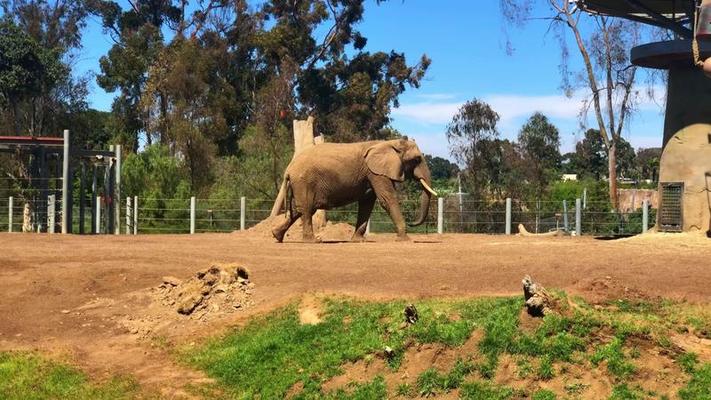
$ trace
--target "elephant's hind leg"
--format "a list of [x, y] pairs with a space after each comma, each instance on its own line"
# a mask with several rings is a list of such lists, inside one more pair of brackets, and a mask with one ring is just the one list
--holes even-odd
[[303, 234], [303, 241], [305, 242], [314, 243], [321, 242], [315, 237], [313, 227], [313, 222], [312, 218], [315, 211], [308, 209], [310, 210], [305, 210], [301, 216], [302, 220]]
[[286, 233], [296, 220], [301, 217], [301, 213], [297, 212], [292, 213], [288, 213], [283, 223], [278, 226], [272, 230], [272, 234], [279, 243], [283, 242], [283, 239]]
[[376, 199], [375, 194], [371, 189], [366, 196], [360, 199], [358, 203], [358, 214], [355, 231], [351, 240], [359, 242], [366, 241], [364, 236], [367, 228], [368, 221], [371, 215]]

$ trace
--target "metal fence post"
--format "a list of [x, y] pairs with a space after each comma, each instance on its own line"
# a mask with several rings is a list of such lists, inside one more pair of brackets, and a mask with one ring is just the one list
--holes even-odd
[[70, 198], [71, 194], [70, 175], [70, 137], [69, 130], [64, 130], [63, 133], [64, 145], [63, 149], [62, 190], [62, 222], [61, 233], [64, 234], [69, 233], [71, 228], [71, 211]]
[[196, 204], [196, 199], [193, 195], [190, 199], [190, 234], [194, 234], [195, 232], [195, 224]]
[[568, 214], [567, 200], [563, 200], [563, 221], [564, 229], [565, 233], [570, 231], [569, 227]]
[[244, 196], [240, 198], [240, 230], [245, 230], [246, 226], [246, 196], [245, 198]]
[[133, 201], [133, 234], [136, 235], [138, 234], [138, 217], [139, 209], [138, 196], [134, 196]]
[[48, 195], [47, 218], [47, 232], [51, 234], [55, 234], [55, 205], [56, 207], [55, 199], [55, 195]]
[[97, 195], [96, 200], [96, 217], [95, 224], [96, 222], [95, 229], [95, 233], [97, 234], [101, 234], [101, 197]]
[[580, 198], [576, 199], [576, 219], [575, 228], [576, 236], [580, 236], [582, 232], [582, 201]]
[[438, 198], [437, 213], [438, 211], [437, 218], [437, 230], [438, 234], [443, 234], [443, 222], [444, 202], [444, 198], [440, 197]]
[[642, 204], [642, 209], [643, 213], [642, 220], [642, 233], [646, 233], [648, 231], [649, 217], [649, 202], [648, 200], [644, 200]]
[[512, 212], [512, 202], [511, 198], [506, 198], [506, 219], [505, 234], [507, 235], [511, 235]]
[[8, 232], [11, 233], [13, 232], [13, 216], [14, 200], [13, 196], [9, 196], [8, 215]]
[[125, 234], [130, 236], [131, 232], [131, 228], [132, 210], [132, 204], [131, 206], [132, 198], [127, 196], [126, 201], [126, 207], [125, 226], [126, 224], [125, 230]]
[[115, 215], [115, 230], [114, 234], [120, 234], [120, 218], [121, 206], [120, 202], [121, 196], [121, 175], [122, 153], [122, 149], [121, 145], [114, 145], [115, 153], [115, 169], [114, 171], [115, 175], [114, 179], [115, 183], [114, 190], [115, 207], [114, 211]]

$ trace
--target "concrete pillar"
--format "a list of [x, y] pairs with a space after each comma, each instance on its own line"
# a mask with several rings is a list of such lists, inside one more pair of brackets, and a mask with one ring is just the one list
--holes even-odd
[[648, 216], [649, 210], [649, 201], [645, 199], [642, 204], [642, 233], [646, 233], [648, 231], [649, 215]]
[[506, 201], [506, 211], [505, 234], [507, 235], [511, 235], [512, 213], [512, 202], [511, 198], [507, 198]]
[[131, 230], [132, 207], [132, 198], [127, 196], [126, 201], [126, 205], [125, 226], [125, 233], [126, 235], [130, 235], [132, 233]]
[[13, 196], [10, 196], [8, 200], [9, 200], [8, 209], [8, 232], [11, 233], [13, 232], [13, 214], [14, 200]]
[[120, 202], [121, 196], [121, 173], [122, 153], [122, 149], [121, 145], [115, 145], [115, 159], [116, 157], [115, 166], [115, 181], [114, 192], [113, 196], [115, 207], [114, 211], [115, 213], [115, 234], [120, 234], [120, 219], [121, 206]]
[[563, 223], [565, 233], [570, 231], [569, 226], [568, 213], [567, 200], [563, 200]]
[[138, 196], [134, 196], [133, 205], [133, 234], [136, 235], [138, 234], [138, 219], [139, 209]]
[[62, 184], [62, 224], [61, 231], [63, 235], [71, 232], [71, 195], [70, 174], [70, 135], [69, 130], [64, 130], [63, 133], [64, 144], [63, 151], [63, 171], [62, 175], [63, 179]]
[[575, 228], [576, 236], [581, 236], [582, 230], [582, 200], [578, 198], [577, 200], [576, 198], [576, 217]]
[[240, 230], [243, 230], [242, 231], [246, 229], [246, 199], [244, 196], [240, 198]]
[[190, 234], [194, 234], [195, 232], [195, 227], [196, 207], [196, 199], [193, 195], [190, 199]]
[[101, 197], [97, 195], [96, 199], [96, 203], [95, 214], [96, 215], [95, 222], [95, 226], [94, 230], [96, 234], [100, 234], [101, 232]]
[[55, 214], [56, 201], [54, 195], [49, 195], [47, 198], [48, 203], [47, 208], [47, 232], [51, 234], [55, 234], [55, 223], [56, 225]]
[[443, 234], [443, 222], [444, 202], [444, 198], [440, 197], [438, 198], [437, 215], [437, 230], [438, 234]]

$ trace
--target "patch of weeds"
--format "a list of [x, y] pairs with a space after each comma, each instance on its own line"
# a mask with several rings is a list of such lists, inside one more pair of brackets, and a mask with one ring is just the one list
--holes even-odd
[[396, 394], [399, 396], [406, 397], [413, 397], [414, 393], [414, 390], [412, 386], [408, 383], [402, 383], [400, 384], [399, 384], [396, 390]]
[[637, 359], [641, 356], [641, 352], [639, 348], [636, 346], [632, 348], [629, 353], [630, 358]]
[[633, 388], [631, 388], [626, 384], [622, 384], [614, 387], [611, 395], [609, 400], [641, 400], [645, 398], [645, 396], [637, 390]]
[[537, 378], [541, 380], [548, 380], [552, 379], [555, 375], [553, 364], [551, 358], [547, 356], [545, 356], [540, 359], [540, 362], [536, 374]]
[[582, 394], [590, 385], [581, 382], [577, 382], [575, 383], [570, 383], [565, 385], [564, 388], [567, 394], [573, 396]]
[[428, 397], [443, 392], [448, 392], [459, 387], [463, 383], [465, 378], [473, 371], [475, 367], [471, 362], [462, 360], [460, 357], [455, 363], [451, 371], [446, 374], [442, 374], [434, 368], [430, 368], [418, 376], [417, 381], [417, 390], [420, 396]]
[[530, 362], [527, 358], [521, 358], [517, 360], [517, 377], [521, 379], [525, 379], [526, 378], [532, 373], [533, 369]]
[[0, 398], [7, 400], [74, 399], [100, 399], [104, 400], [134, 398], [139, 396], [139, 387], [131, 378], [115, 378], [104, 383], [96, 384], [89, 381], [85, 375], [76, 369], [64, 364], [48, 360], [32, 353], [20, 352], [0, 352]]
[[609, 304], [616, 307], [621, 312], [633, 313], [638, 314], [649, 314], [655, 312], [659, 308], [658, 305], [652, 302], [640, 300], [618, 299]]
[[517, 394], [514, 390], [508, 387], [500, 386], [487, 382], [482, 382], [478, 381], [476, 382], [467, 383], [462, 386], [460, 394], [460, 398], [464, 400], [480, 400], [484, 399], [491, 400], [506, 400], [510, 399]]
[[534, 393], [532, 397], [532, 400], [555, 400], [558, 398], [557, 397], [554, 392], [553, 392], [549, 390], [543, 389]]
[[679, 397], [683, 400], [706, 400], [711, 399], [711, 363], [705, 363], [704, 365], [694, 371], [690, 380], [686, 386], [679, 391]]
[[660, 335], [657, 339], [657, 344], [661, 347], [665, 349], [671, 349], [673, 345], [672, 341], [671, 340], [668, 336], [664, 335]]
[[612, 375], [620, 379], [625, 379], [634, 373], [636, 369], [634, 365], [625, 359], [622, 340], [616, 337], [609, 344], [598, 347], [598, 348], [591, 358], [591, 362], [596, 366], [604, 360], [607, 361], [607, 369]]
[[452, 390], [457, 388], [463, 383], [465, 378], [473, 371], [475, 367], [471, 362], [463, 360], [459, 358], [450, 372], [446, 375], [445, 375], [442, 383], [443, 385], [443, 389], [446, 391]]
[[416, 382], [417, 390], [420, 396], [427, 397], [433, 396], [437, 394], [441, 389], [443, 385], [443, 378], [437, 370], [433, 368], [429, 368], [421, 374], [418, 377]]
[[494, 375], [498, 360], [499, 355], [505, 352], [511, 352], [514, 348], [516, 338], [518, 331], [518, 317], [521, 305], [520, 300], [516, 298], [514, 301], [510, 301], [503, 303], [497, 308], [491, 311], [488, 317], [484, 322], [484, 336], [479, 344], [479, 348], [482, 354], [486, 355], [486, 362], [477, 367], [483, 377], [490, 379]]
[[382, 376], [378, 376], [372, 381], [367, 383], [351, 384], [349, 386], [351, 390], [350, 392], [340, 389], [326, 395], [318, 397], [328, 400], [366, 400], [387, 399], [387, 387], [384, 379]]
[[676, 358], [676, 361], [679, 365], [682, 370], [688, 374], [693, 374], [694, 371], [698, 363], [698, 357], [695, 353], [691, 352], [680, 353]]

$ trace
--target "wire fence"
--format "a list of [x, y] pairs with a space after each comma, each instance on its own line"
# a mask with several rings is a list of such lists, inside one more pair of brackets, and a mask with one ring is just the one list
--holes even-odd
[[[515, 233], [520, 223], [528, 232], [543, 233], [558, 229], [573, 232], [578, 223], [584, 235], [620, 235], [641, 233], [645, 225], [643, 208], [627, 212], [612, 211], [606, 202], [581, 203], [579, 214], [576, 209], [576, 199], [561, 201], [544, 200], [530, 201], [512, 200], [509, 210], [505, 200], [487, 201], [473, 200], [465, 196], [451, 195], [438, 200], [431, 201], [426, 222], [416, 227], [408, 227], [408, 233], [470, 233], [503, 234], [507, 232], [507, 224], [511, 232]], [[138, 208], [132, 199], [123, 199], [117, 204], [112, 204], [110, 200], [88, 196], [83, 199], [75, 199], [71, 217], [72, 231], [76, 233], [133, 233], [135, 224], [137, 233], [184, 233], [229, 232], [252, 227], [269, 217], [273, 203], [272, 199], [259, 199], [137, 198]], [[60, 197], [55, 196], [54, 201], [14, 198], [11, 210], [9, 197], [0, 199], [0, 229], [8, 231], [11, 217], [12, 231], [18, 232], [27, 229], [26, 204], [30, 209], [29, 223], [32, 231], [49, 231], [54, 220], [55, 232], [59, 232], [62, 214]], [[376, 204], [370, 217], [369, 230], [374, 233], [394, 232], [396, 229], [387, 211]], [[357, 203], [327, 211], [328, 221], [345, 222], [354, 226], [357, 218]], [[399, 204], [406, 221], [414, 221], [419, 214], [420, 201], [404, 199]], [[656, 219], [656, 210], [648, 208], [647, 224], [651, 227]], [[110, 219], [115, 217], [114, 226], [110, 231]], [[83, 219], [80, 210], [82, 201], [84, 206]]]

